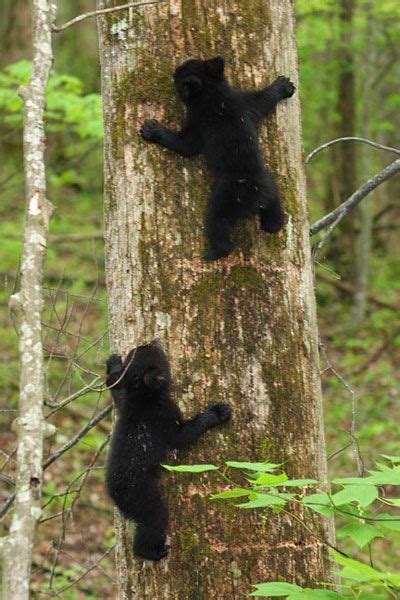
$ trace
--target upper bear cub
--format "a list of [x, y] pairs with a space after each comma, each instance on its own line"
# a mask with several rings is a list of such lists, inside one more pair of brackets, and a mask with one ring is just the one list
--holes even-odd
[[143, 124], [140, 133], [145, 140], [156, 143], [187, 157], [203, 154], [214, 179], [206, 215], [206, 233], [208, 240], [208, 250], [205, 255], [206, 260], [215, 260], [229, 255], [233, 248], [232, 234], [236, 221], [240, 218], [249, 218], [259, 214], [262, 230], [271, 233], [278, 232], [282, 228], [284, 220], [277, 187], [263, 161], [258, 141], [257, 126], [260, 120], [273, 110], [280, 100], [292, 96], [295, 90], [293, 83], [286, 77], [280, 76], [270, 85], [258, 91], [242, 91], [231, 86], [224, 75], [224, 62], [220, 56], [209, 60], [189, 60], [175, 70], [174, 79], [176, 91], [186, 106], [186, 116], [180, 132], [173, 132], [155, 120], [146, 120]]
[[170, 397], [171, 377], [169, 364], [160, 341], [156, 339], [151, 343], [131, 350], [123, 364], [120, 356], [112, 355], [107, 362], [107, 386], [111, 387], [118, 417], [113, 431], [106, 469], [106, 485], [112, 499], [123, 514], [137, 523], [134, 545], [133, 549], [136, 555], [149, 560], [158, 560], [167, 555], [166, 536], [168, 521], [168, 511], [159, 491], [157, 481], [161, 473], [160, 463], [165, 459], [167, 450], [187, 448], [209, 429], [228, 421], [231, 415], [230, 406], [222, 403], [213, 404], [190, 420], [184, 421], [180, 411]]

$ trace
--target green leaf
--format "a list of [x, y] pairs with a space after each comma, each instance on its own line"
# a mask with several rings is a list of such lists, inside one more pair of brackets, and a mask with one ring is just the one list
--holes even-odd
[[334, 512], [331, 501], [329, 497], [326, 493], [317, 493], [315, 494], [307, 495], [301, 500], [304, 505], [318, 513], [319, 513], [325, 516], [331, 516]]
[[312, 479], [294, 479], [292, 480], [285, 481], [284, 486], [295, 487], [299, 487], [309, 485], [319, 484], [318, 480]]
[[279, 597], [286, 596], [293, 592], [302, 591], [301, 587], [297, 585], [284, 582], [272, 582], [268, 583], [263, 583], [255, 585], [256, 590], [250, 594], [251, 596], [268, 597]]
[[374, 473], [365, 480], [371, 483], [381, 485], [400, 485], [400, 471], [397, 467], [396, 469], [392, 469], [388, 472], [372, 472]]
[[359, 582], [372, 581], [381, 581], [386, 579], [387, 575], [378, 571], [371, 567], [354, 559], [344, 556], [330, 548], [330, 552], [338, 564], [345, 567], [340, 573], [342, 577], [351, 579]]
[[400, 532], [400, 517], [395, 517], [387, 513], [381, 513], [376, 516], [377, 521], [377, 525], [381, 527], [390, 531]]
[[256, 484], [259, 485], [270, 486], [286, 484], [286, 482], [288, 479], [287, 475], [284, 473], [276, 475], [269, 473], [260, 473], [254, 478]]
[[175, 465], [177, 466], [165, 465], [164, 464], [161, 466], [170, 471], [182, 472], [195, 473], [199, 473], [208, 471], [217, 470], [219, 467], [212, 464], [207, 464], [185, 465]]
[[301, 592], [296, 592], [288, 596], [286, 600], [304, 600], [308, 599], [317, 600], [337, 600], [347, 598], [348, 600], [349, 596], [344, 596], [334, 591], [319, 589], [304, 588]]
[[239, 462], [237, 461], [226, 461], [227, 466], [234, 468], [244, 469], [261, 472], [269, 472], [273, 471], [280, 466], [280, 464], [266, 463]]
[[347, 536], [351, 537], [360, 548], [364, 547], [367, 544], [376, 537], [382, 537], [382, 533], [378, 529], [373, 526], [369, 524], [349, 524], [337, 530], [337, 534], [338, 538], [342, 538]]
[[250, 496], [250, 501], [245, 503], [236, 505], [241, 508], [249, 509], [254, 508], [259, 508], [273, 506], [283, 506], [286, 504], [286, 500], [281, 498], [277, 495], [269, 494], [256, 494], [252, 493]]
[[347, 477], [343, 478], [336, 478], [332, 480], [333, 485], [334, 484], [345, 485], [353, 484], [351, 485], [365, 485], [368, 478], [356, 477]]
[[382, 457], [392, 462], [393, 463], [400, 463], [400, 456], [395, 456], [391, 455], [381, 454]]
[[378, 491], [376, 487], [372, 485], [349, 485], [332, 496], [332, 501], [335, 506], [339, 506], [353, 502], [357, 502], [360, 506], [365, 507], [372, 503], [378, 496]]
[[211, 495], [211, 499], [221, 499], [236, 498], [250, 495], [253, 491], [243, 488], [234, 488], [231, 490], [225, 491], [220, 493], [214, 494]]

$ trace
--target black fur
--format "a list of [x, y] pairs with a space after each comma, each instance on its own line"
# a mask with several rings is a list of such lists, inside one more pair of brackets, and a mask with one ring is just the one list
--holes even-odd
[[231, 415], [231, 408], [226, 404], [213, 404], [190, 420], [184, 421], [180, 411], [170, 397], [171, 377], [169, 364], [160, 341], [156, 339], [150, 344], [133, 349], [128, 355], [124, 363], [118, 355], [112, 355], [107, 362], [107, 386], [112, 387], [112, 394], [116, 405], [118, 418], [113, 431], [106, 469], [106, 483], [109, 495], [125, 517], [136, 522], [137, 526], [133, 549], [135, 554], [148, 560], [159, 560], [167, 555], [166, 536], [168, 521], [168, 510], [159, 490], [157, 481], [161, 473], [160, 465], [164, 460], [169, 449], [186, 449], [209, 429], [228, 421]]
[[187, 157], [203, 154], [214, 179], [206, 215], [206, 232], [209, 247], [205, 259], [214, 260], [229, 255], [233, 248], [232, 235], [236, 221], [240, 218], [250, 218], [259, 213], [262, 230], [274, 234], [282, 228], [284, 220], [277, 187], [263, 161], [258, 141], [257, 124], [274, 109], [280, 100], [292, 96], [295, 90], [293, 83], [286, 77], [280, 76], [270, 85], [259, 91], [244, 91], [231, 87], [224, 75], [224, 63], [221, 57], [208, 60], [188, 60], [174, 72], [175, 89], [186, 106], [186, 117], [180, 132], [173, 132], [155, 120], [145, 120], [140, 132], [145, 140], [158, 144]]

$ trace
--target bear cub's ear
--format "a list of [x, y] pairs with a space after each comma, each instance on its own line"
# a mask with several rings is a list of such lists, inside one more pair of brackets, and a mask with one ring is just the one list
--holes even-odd
[[201, 79], [194, 75], [189, 75], [182, 80], [181, 89], [182, 96], [185, 98], [189, 98], [191, 96], [195, 96], [199, 94], [202, 88], [202, 84]]
[[206, 66], [208, 71], [211, 76], [216, 78], [220, 78], [223, 76], [224, 70], [224, 61], [222, 57], [221, 56], [217, 56], [216, 58], [210, 59], [206, 61]]
[[149, 388], [153, 390], [157, 390], [163, 387], [167, 382], [167, 378], [165, 377], [160, 369], [153, 367], [155, 368], [149, 368], [145, 373], [143, 377], [144, 384]]

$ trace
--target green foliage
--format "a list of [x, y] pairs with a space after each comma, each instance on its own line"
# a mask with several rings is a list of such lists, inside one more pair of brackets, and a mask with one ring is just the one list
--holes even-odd
[[199, 473], [218, 469], [218, 467], [214, 465], [208, 464], [203, 464], [201, 465], [180, 465], [176, 466], [166, 465], [162, 465], [166, 470], [170, 471], [190, 473]]
[[[46, 94], [46, 125], [48, 132], [59, 133], [68, 132], [76, 135], [82, 139], [102, 140], [103, 134], [102, 128], [101, 99], [99, 94], [90, 94], [84, 95], [82, 81], [76, 77], [64, 74], [59, 74], [53, 71], [50, 76]], [[24, 86], [28, 84], [31, 68], [31, 61], [22, 60], [14, 64], [6, 66], [0, 73], [0, 110], [3, 115], [3, 124], [12, 128], [21, 128], [23, 123], [22, 108], [22, 102], [18, 95], [19, 86]]]
[[[348, 522], [338, 529], [338, 539], [349, 538], [359, 550], [378, 538], [385, 538], [388, 530], [400, 532], [400, 512], [396, 514], [395, 509], [400, 506], [400, 498], [388, 498], [382, 485], [400, 486], [400, 456], [384, 455], [384, 461], [376, 461], [374, 470], [367, 477], [347, 477], [334, 479], [329, 486], [314, 479], [290, 479], [278, 464], [227, 461], [224, 470], [213, 465], [184, 465], [166, 468], [170, 470], [196, 473], [211, 470], [217, 471], [225, 483], [228, 482], [228, 489], [211, 495], [212, 500], [224, 501], [244, 499], [235, 506], [245, 510], [263, 509], [279, 513], [283, 511], [290, 514], [296, 504], [301, 505], [306, 509], [327, 516], [333, 515]], [[346, 583], [341, 586], [341, 593], [324, 589], [302, 588], [291, 583], [281, 582], [259, 583], [250, 595], [259, 597], [285, 597], [292, 600], [301, 599], [329, 600], [354, 597], [375, 600], [388, 597], [393, 590], [400, 593], [400, 575], [386, 570], [380, 570], [331, 548], [332, 560], [341, 567], [340, 576]], [[239, 486], [236, 482], [236, 474], [248, 484]], [[383, 513], [382, 506], [391, 507], [391, 514]]]

